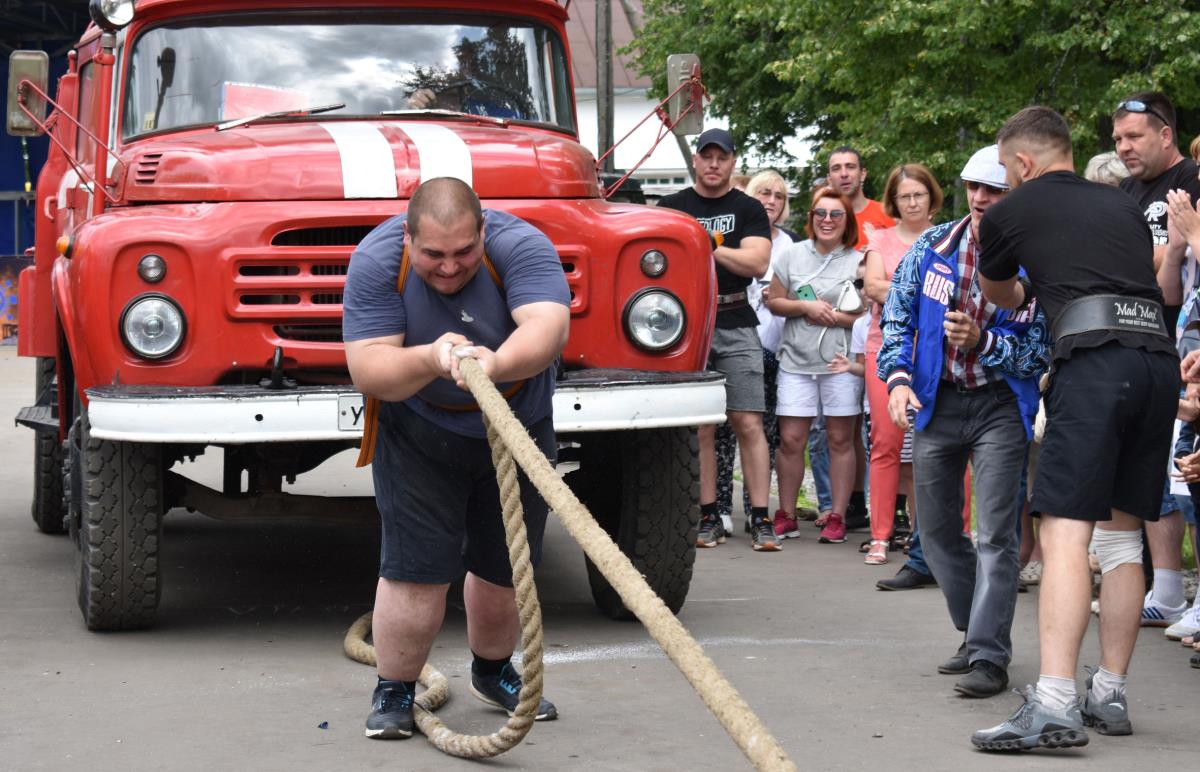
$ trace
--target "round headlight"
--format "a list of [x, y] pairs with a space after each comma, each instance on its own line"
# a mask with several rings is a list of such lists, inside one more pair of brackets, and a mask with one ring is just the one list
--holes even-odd
[[666, 349], [678, 342], [682, 336], [686, 325], [686, 313], [680, 301], [670, 293], [660, 290], [645, 290], [633, 298], [627, 306], [624, 316], [627, 331], [634, 343], [641, 348], [654, 351]]
[[114, 32], [128, 25], [133, 19], [135, 7], [135, 0], [89, 0], [89, 14], [92, 19], [99, 27], [107, 32]]
[[130, 302], [122, 313], [120, 324], [122, 338], [126, 346], [137, 355], [147, 359], [157, 359], [165, 357], [177, 350], [185, 335], [185, 319], [179, 307], [169, 298], [159, 295], [143, 295]]
[[663, 252], [656, 250], [650, 250], [643, 254], [640, 261], [641, 269], [646, 276], [653, 278], [660, 276], [665, 272], [667, 265], [667, 258]]
[[160, 256], [156, 254], [147, 254], [141, 258], [138, 264], [137, 271], [140, 277], [148, 283], [158, 283], [165, 277], [166, 269], [166, 264], [164, 259]]

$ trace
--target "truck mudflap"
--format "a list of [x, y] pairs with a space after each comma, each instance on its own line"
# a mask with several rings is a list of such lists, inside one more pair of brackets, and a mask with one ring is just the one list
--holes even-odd
[[[358, 439], [362, 435], [363, 397], [350, 386], [309, 386], [274, 390], [253, 386], [191, 387], [111, 385], [88, 388], [90, 432], [97, 439], [128, 442], [234, 444]], [[716, 423], [725, 420], [724, 377], [713, 372], [662, 372], [612, 369], [571, 371], [558, 381], [554, 398], [555, 430], [561, 433], [660, 428]]]

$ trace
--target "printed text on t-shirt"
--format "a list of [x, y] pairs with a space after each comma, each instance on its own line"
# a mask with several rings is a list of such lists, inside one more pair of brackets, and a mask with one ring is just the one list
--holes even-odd
[[736, 214], [723, 214], [712, 217], [700, 217], [696, 219], [704, 229], [710, 232], [728, 233], [733, 232], [736, 228]]

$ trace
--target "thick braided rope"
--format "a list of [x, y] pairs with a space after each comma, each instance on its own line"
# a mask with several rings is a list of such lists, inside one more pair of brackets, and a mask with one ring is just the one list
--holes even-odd
[[795, 766], [766, 727], [726, 679], [607, 534], [603, 531], [545, 458], [489, 379], [474, 360], [462, 359], [460, 369], [469, 388], [494, 431], [553, 511], [617, 592], [628, 609], [635, 614], [691, 684], [737, 745], [758, 770], [796, 770]]

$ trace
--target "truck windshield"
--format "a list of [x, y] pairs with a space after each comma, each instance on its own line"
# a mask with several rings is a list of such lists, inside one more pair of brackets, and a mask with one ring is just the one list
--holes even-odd
[[358, 12], [287, 15], [275, 14], [193, 18], [150, 28], [135, 39], [128, 61], [121, 134], [123, 138], [181, 127], [213, 124], [259, 115], [340, 103], [346, 106], [321, 116], [376, 116], [393, 111], [446, 110], [500, 118], [552, 124], [571, 132], [574, 128], [564, 47], [555, 32], [538, 24], [499, 17], [402, 13], [378, 14]]

